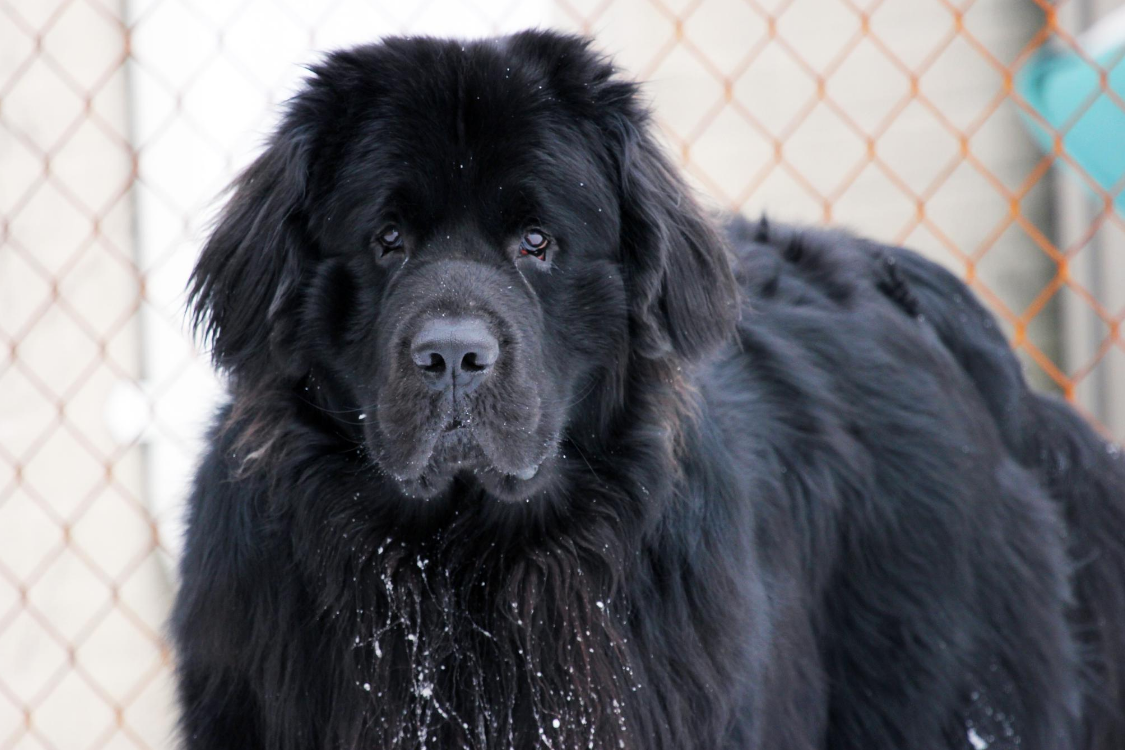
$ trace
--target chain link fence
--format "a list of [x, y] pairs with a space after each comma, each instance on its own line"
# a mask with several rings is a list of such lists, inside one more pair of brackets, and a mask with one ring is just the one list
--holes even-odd
[[[1108, 108], [1125, 117], [1125, 104], [1112, 85], [1121, 57], [1099, 56], [1079, 33], [1113, 8], [1084, 0], [786, 0], [434, 0], [409, 4], [380, 0], [0, 0], [0, 748], [161, 748], [173, 746], [175, 716], [170, 657], [161, 633], [173, 591], [179, 508], [219, 385], [183, 326], [183, 287], [223, 185], [254, 156], [277, 111], [318, 51], [400, 32], [481, 36], [535, 25], [589, 33], [632, 74], [646, 80], [666, 143], [714, 205], [787, 220], [834, 223], [920, 250], [959, 271], [997, 313], [1035, 384], [1064, 394], [1113, 437], [1125, 437], [1125, 223], [1118, 184], [1091, 172], [1068, 141], [1089, 111]], [[1093, 77], [1089, 93], [1060, 122], [1042, 113], [1020, 82], [1047, 48], [1072, 52]]]

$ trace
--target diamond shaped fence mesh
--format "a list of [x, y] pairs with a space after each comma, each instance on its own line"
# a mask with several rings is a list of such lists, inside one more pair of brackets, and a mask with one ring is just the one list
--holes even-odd
[[[183, 285], [225, 183], [253, 156], [277, 111], [317, 52], [398, 32], [484, 36], [535, 25], [591, 34], [631, 74], [646, 81], [664, 139], [702, 193], [719, 207], [807, 222], [830, 222], [921, 251], [961, 273], [999, 317], [1034, 384], [1071, 400], [1112, 438], [1125, 437], [1125, 210], [1121, 178], [1082, 154], [1084, 140], [1115, 126], [1119, 149], [1125, 132], [1125, 46], [1081, 34], [1114, 4], [1092, 0], [594, 0], [434, 0], [411, 3], [368, 0], [0, 0], [0, 748], [163, 748], [175, 745], [171, 661], [162, 633], [174, 585], [179, 510], [205, 423], [219, 393], [217, 381], [183, 325]], [[1072, 60], [1086, 86], [1058, 117], [1045, 111], [1026, 81], [1047, 58]], [[1095, 114], [1110, 126], [1086, 127]]]

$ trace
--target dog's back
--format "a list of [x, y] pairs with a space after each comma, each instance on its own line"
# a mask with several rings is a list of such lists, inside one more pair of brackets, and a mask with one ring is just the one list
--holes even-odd
[[1087, 747], [1095, 750], [1125, 748], [1125, 533], [1125, 459], [1120, 448], [1102, 439], [1067, 403], [1032, 392], [1024, 381], [1018, 361], [992, 318], [960, 280], [939, 266], [899, 248], [885, 248], [886, 259], [900, 270], [918, 305], [918, 313], [931, 325], [977, 386], [1012, 454], [1038, 477], [1061, 508], [1068, 527], [1074, 601], [1072, 624], [1088, 671], [1084, 729]]
[[1125, 534], [1125, 455], [1120, 447], [1102, 439], [1074, 409], [1062, 400], [1031, 391], [1006, 338], [991, 315], [961, 280], [940, 266], [908, 250], [878, 244], [832, 232], [802, 229], [737, 219], [727, 228], [736, 248], [768, 247], [790, 262], [794, 253], [821, 253], [827, 258], [855, 252], [847, 265], [850, 271], [871, 274], [870, 284], [907, 315], [931, 329], [977, 389], [1009, 453], [1033, 475], [1056, 503], [1066, 524], [1073, 599], [1069, 615], [1072, 634], [1079, 647], [1083, 670], [1082, 727], [1075, 732], [1085, 750], [1118, 750], [1125, 747]]

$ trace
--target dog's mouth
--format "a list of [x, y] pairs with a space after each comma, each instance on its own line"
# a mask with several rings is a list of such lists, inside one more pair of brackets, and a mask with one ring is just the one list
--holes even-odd
[[428, 499], [441, 495], [459, 478], [479, 484], [492, 494], [504, 499], [525, 497], [531, 489], [530, 484], [539, 477], [547, 456], [530, 461], [521, 466], [501, 468], [496, 460], [490, 457], [476, 434], [476, 426], [470, 417], [455, 417], [450, 419], [436, 432], [428, 458], [419, 461], [420, 471], [399, 474], [394, 477], [407, 495]]

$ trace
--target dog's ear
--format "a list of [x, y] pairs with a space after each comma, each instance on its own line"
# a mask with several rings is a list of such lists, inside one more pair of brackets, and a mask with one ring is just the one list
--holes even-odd
[[619, 177], [621, 223], [620, 240], [631, 296], [633, 322], [640, 353], [651, 358], [661, 358], [673, 352], [687, 359], [697, 358], [731, 335], [738, 316], [738, 298], [727, 248], [713, 220], [707, 216], [677, 171], [649, 132], [649, 116], [638, 103], [634, 84], [613, 80], [608, 86], [616, 92], [609, 132]]
[[308, 180], [309, 138], [290, 118], [279, 129], [264, 152], [232, 183], [230, 198], [202, 252], [190, 279], [189, 296], [195, 328], [212, 347], [213, 362], [236, 380], [244, 379], [254, 382], [268, 371], [285, 373], [299, 366], [289, 349], [295, 334], [302, 248], [306, 236], [304, 202]]

